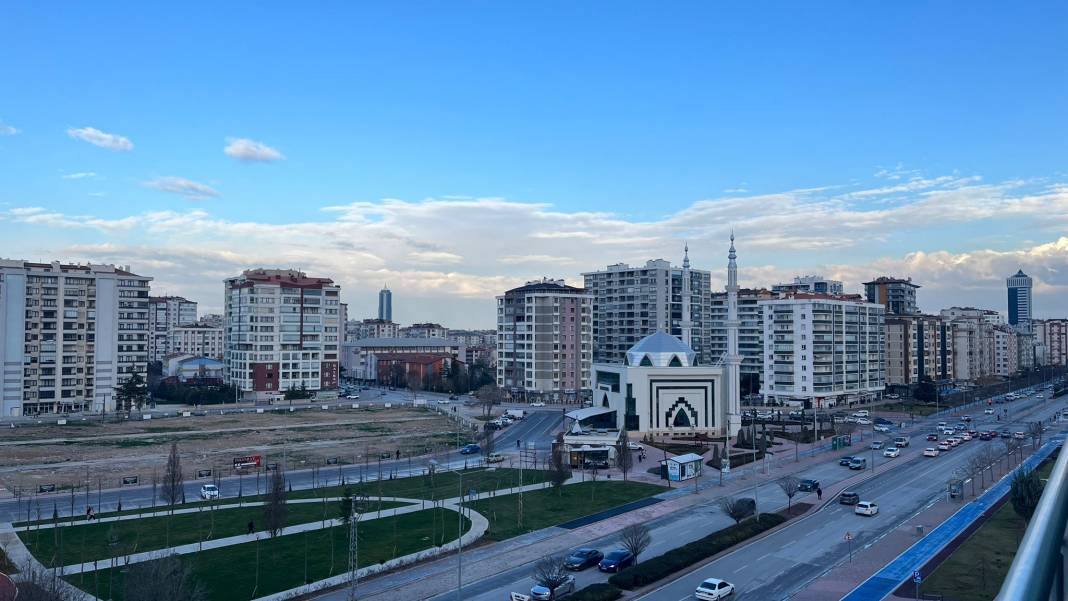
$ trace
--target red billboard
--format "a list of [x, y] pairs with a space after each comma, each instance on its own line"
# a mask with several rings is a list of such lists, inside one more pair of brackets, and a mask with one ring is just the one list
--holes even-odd
[[250, 456], [235, 457], [233, 460], [233, 465], [234, 469], [243, 469], [255, 467], [257, 468], [261, 466], [262, 458], [260, 455], [248, 455]]

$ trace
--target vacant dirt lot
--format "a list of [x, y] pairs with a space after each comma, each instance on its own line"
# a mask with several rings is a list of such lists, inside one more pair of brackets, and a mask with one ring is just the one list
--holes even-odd
[[266, 462], [282, 461], [283, 453], [290, 469], [325, 466], [328, 459], [336, 457], [342, 465], [376, 460], [380, 454], [401, 452], [402, 458], [457, 444], [456, 425], [432, 411], [412, 408], [251, 413], [168, 418], [139, 422], [111, 423], [72, 421], [67, 425], [26, 426], [0, 431], [0, 486], [12, 492], [16, 487], [36, 489], [37, 484], [54, 483], [60, 488], [90, 482], [95, 489], [98, 479], [104, 488], [117, 486], [123, 476], [139, 476], [141, 484], [149, 482], [155, 470], [162, 474], [172, 441], [178, 444], [188, 479], [195, 470], [212, 468], [224, 476], [230, 473], [234, 456], [261, 454]]

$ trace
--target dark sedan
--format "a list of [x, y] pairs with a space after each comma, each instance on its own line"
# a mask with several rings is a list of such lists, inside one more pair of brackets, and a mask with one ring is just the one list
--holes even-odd
[[813, 492], [820, 487], [819, 481], [811, 479], [803, 479], [799, 485], [798, 490], [802, 492]]
[[569, 555], [565, 560], [564, 564], [565, 568], [578, 571], [598, 564], [605, 556], [598, 550], [590, 548], [581, 548]]
[[841, 458], [839, 462], [840, 467], [841, 466], [846, 466], [850, 465], [851, 462], [853, 462], [854, 458], [853, 456], [846, 456], [842, 458]]
[[633, 554], [628, 551], [621, 549], [617, 549], [606, 555], [598, 564], [598, 570], [606, 572], [618, 572], [634, 564], [635, 558]]

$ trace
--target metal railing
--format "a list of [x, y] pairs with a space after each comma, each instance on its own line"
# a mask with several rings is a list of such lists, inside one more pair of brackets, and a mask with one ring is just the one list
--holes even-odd
[[1060, 454], [1045, 485], [1042, 496], [1032, 517], [1017, 553], [997, 597], [996, 601], [1057, 601], [1066, 599], [1068, 592], [1065, 582], [1068, 538], [1068, 452], [1062, 447]]

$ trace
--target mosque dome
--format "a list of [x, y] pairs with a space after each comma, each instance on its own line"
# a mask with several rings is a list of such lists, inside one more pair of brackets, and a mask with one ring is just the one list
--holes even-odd
[[690, 367], [695, 365], [696, 353], [692, 348], [674, 336], [662, 331], [657, 331], [641, 340], [627, 351], [625, 359], [626, 364], [630, 366], [675, 367]]

